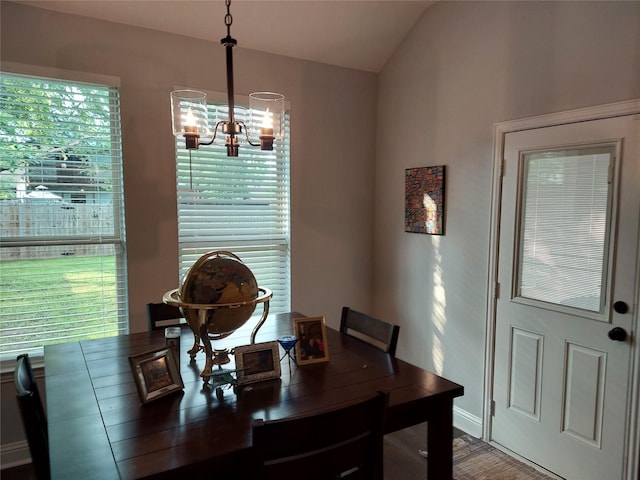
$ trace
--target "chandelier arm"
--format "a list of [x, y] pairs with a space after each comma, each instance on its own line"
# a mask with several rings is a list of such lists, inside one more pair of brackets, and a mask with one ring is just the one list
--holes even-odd
[[211, 140], [207, 142], [203, 142], [201, 140], [198, 144], [207, 146], [213, 144], [216, 138], [219, 126], [224, 123], [224, 121], [220, 121], [216, 123], [213, 133], [213, 136]]
[[260, 146], [261, 144], [260, 142], [256, 143], [252, 142], [249, 136], [249, 132], [247, 127], [244, 122], [240, 122], [239, 120], [238, 124], [242, 125], [245, 133], [246, 139], [249, 144], [253, 146]]

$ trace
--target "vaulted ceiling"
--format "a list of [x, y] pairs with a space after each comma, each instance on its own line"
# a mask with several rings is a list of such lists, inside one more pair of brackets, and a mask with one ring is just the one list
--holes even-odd
[[[380, 71], [425, 10], [435, 2], [422, 0], [320, 0], [234, 0], [231, 5], [232, 23], [231, 33], [241, 47], [334, 65], [374, 72]], [[223, 0], [15, 0], [21, 3], [43, 8], [209, 40], [218, 41], [226, 35], [225, 19], [226, 7]]]

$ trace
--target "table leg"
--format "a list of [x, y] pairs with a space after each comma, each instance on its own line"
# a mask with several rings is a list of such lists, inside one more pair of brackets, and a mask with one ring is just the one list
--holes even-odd
[[441, 401], [438, 406], [434, 406], [434, 410], [428, 422], [427, 435], [428, 461], [427, 475], [429, 480], [448, 480], [453, 478], [453, 399], [447, 399]]

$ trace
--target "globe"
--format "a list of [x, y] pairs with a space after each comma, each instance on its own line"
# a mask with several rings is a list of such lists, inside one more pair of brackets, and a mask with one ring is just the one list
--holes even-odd
[[[229, 335], [246, 323], [253, 313], [256, 307], [255, 300], [258, 295], [258, 284], [252, 271], [236, 256], [228, 252], [216, 251], [205, 254], [194, 263], [185, 276], [180, 289], [180, 298], [184, 303], [193, 304], [247, 304], [233, 308], [219, 308], [207, 310], [207, 329], [213, 339], [219, 339]], [[182, 308], [183, 313], [192, 330], [197, 331], [199, 310], [191, 308]]]
[[188, 352], [193, 361], [198, 352], [204, 350], [206, 357], [206, 364], [200, 375], [207, 383], [212, 375], [213, 364], [219, 365], [229, 362], [226, 349], [214, 350], [210, 341], [220, 340], [232, 334], [252, 317], [258, 303], [262, 303], [265, 307], [261, 317], [251, 335], [251, 343], [255, 343], [255, 338], [258, 330], [265, 321], [268, 313], [269, 300], [272, 296], [271, 290], [258, 286], [256, 279], [250, 269], [233, 253], [225, 251], [212, 251], [201, 256], [191, 267], [185, 276], [179, 288], [165, 293], [163, 297], [164, 303], [179, 307], [194, 335], [194, 345]]

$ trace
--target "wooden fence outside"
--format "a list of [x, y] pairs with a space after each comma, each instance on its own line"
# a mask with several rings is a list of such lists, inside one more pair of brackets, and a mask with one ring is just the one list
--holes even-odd
[[[5, 201], [0, 203], [0, 260], [20, 260], [42, 258], [55, 258], [65, 255], [96, 255], [102, 247], [95, 244], [99, 237], [114, 237], [114, 225], [113, 206], [101, 204], [33, 203], [20, 203], [16, 201]], [[36, 247], [10, 246], [2, 245], [4, 238], [20, 239], [26, 242], [39, 242], [47, 239], [55, 241], [56, 245], [40, 245]], [[72, 246], [60, 246], [60, 240], [66, 238], [73, 239]], [[86, 244], [81, 240], [83, 237], [87, 239]]]

